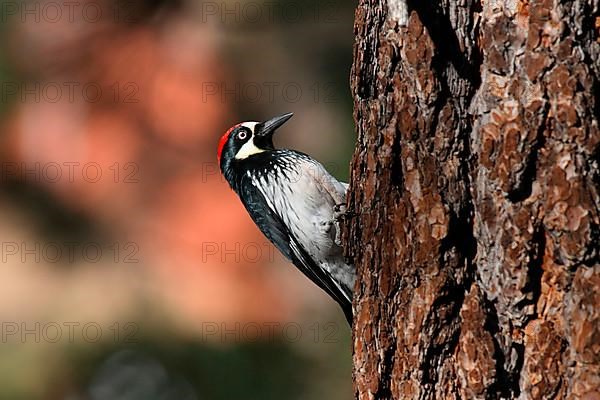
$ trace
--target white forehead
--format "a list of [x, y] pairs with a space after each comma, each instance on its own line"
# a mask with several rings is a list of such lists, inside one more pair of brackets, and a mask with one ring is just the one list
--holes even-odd
[[245, 122], [240, 124], [240, 125], [249, 129], [253, 134], [255, 130], [255, 126], [260, 123], [258, 122], [253, 121], [251, 122]]

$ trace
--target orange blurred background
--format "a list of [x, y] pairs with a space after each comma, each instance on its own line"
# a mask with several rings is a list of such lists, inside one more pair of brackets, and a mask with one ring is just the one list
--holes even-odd
[[267, 119], [284, 112], [294, 111], [295, 116], [275, 137], [276, 145], [292, 147], [313, 155], [340, 179], [346, 179], [354, 138], [348, 82], [353, 40], [353, 3], [306, 1], [4, 1], [0, 2], [0, 218], [1, 266], [0, 273], [0, 399], [276, 399], [349, 398], [351, 394], [350, 332], [337, 306], [282, 258], [256, 228], [218, 171], [215, 148], [222, 133], [239, 121]]

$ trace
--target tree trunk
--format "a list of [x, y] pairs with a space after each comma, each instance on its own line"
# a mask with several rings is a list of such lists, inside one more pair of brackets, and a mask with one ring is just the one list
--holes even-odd
[[599, 0], [487, 1], [459, 0], [391, 0], [384, 2], [361, 0], [356, 11], [354, 61], [351, 81], [358, 138], [353, 160], [344, 239], [347, 254], [357, 266], [358, 276], [355, 294], [354, 353], [355, 394], [358, 399], [533, 398], [573, 398], [600, 399], [600, 248], [599, 97]]

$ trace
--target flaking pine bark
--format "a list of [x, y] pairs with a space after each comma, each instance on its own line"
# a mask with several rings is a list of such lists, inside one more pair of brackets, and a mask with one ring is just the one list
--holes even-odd
[[491, 1], [453, 0], [436, 1], [360, 0], [356, 12], [354, 58], [351, 80], [358, 139], [351, 167], [347, 222], [343, 233], [346, 255], [356, 264], [358, 274], [354, 300], [355, 320], [353, 329], [355, 394], [357, 399], [600, 399], [600, 191], [599, 152], [600, 5], [598, 0]]

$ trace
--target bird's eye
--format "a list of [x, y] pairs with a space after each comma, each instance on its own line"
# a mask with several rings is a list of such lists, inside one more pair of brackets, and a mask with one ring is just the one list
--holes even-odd
[[247, 138], [248, 134], [245, 130], [241, 130], [238, 134], [238, 138], [241, 140], [245, 140]]

